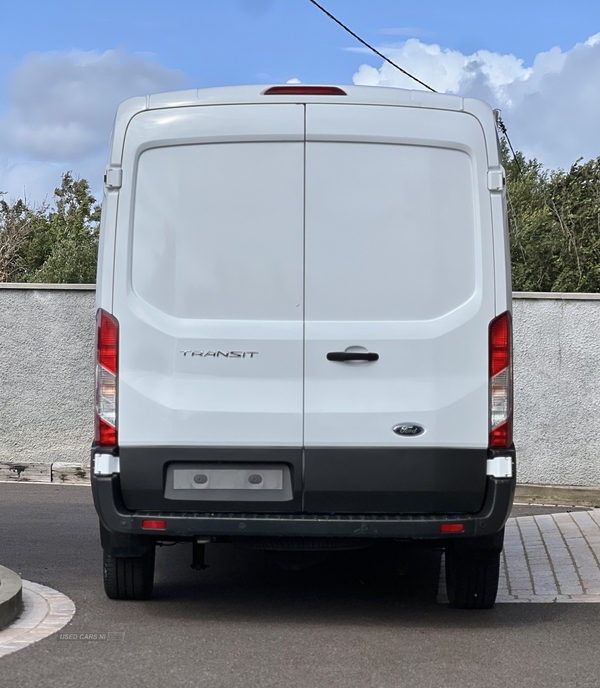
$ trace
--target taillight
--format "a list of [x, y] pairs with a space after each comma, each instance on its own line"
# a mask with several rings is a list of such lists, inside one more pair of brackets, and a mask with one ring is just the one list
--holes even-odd
[[112, 447], [117, 445], [117, 386], [118, 364], [118, 321], [101, 308], [97, 312], [97, 348], [95, 386], [95, 444], [101, 446]]
[[490, 325], [489, 336], [490, 413], [490, 423], [489, 446], [493, 448], [507, 448], [512, 445], [513, 437], [513, 412], [512, 405], [513, 401], [512, 358], [512, 322], [510, 312], [505, 312], [493, 320]]

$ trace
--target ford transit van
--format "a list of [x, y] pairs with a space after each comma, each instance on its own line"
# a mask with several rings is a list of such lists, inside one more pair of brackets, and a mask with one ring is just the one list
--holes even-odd
[[444, 548], [449, 601], [456, 608], [490, 608], [496, 597], [504, 529], [515, 487], [515, 453], [512, 437], [511, 287], [504, 176], [492, 109], [481, 101], [455, 96], [389, 88], [288, 85], [201, 89], [133, 98], [120, 105], [114, 126], [104, 184], [97, 292], [96, 434], [92, 450], [93, 493], [100, 523], [106, 594], [113, 599], [145, 599], [152, 594], [156, 542], [192, 542], [195, 567], [202, 568], [205, 543], [234, 542], [277, 550], [358, 547], [386, 539]]

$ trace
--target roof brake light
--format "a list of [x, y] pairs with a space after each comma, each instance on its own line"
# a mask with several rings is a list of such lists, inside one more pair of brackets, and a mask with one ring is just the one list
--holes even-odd
[[332, 86], [316, 86], [294, 85], [282, 85], [280, 86], [274, 86], [269, 88], [263, 92], [263, 95], [323, 95], [344, 96], [348, 95], [345, 91], [338, 87]]

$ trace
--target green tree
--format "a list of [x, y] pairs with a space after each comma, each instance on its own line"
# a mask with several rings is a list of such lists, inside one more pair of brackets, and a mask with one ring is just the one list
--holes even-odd
[[36, 224], [29, 240], [23, 250], [23, 259], [26, 265], [25, 281], [38, 282], [73, 283], [94, 283], [96, 278], [96, 268], [100, 214], [100, 208], [90, 191], [88, 182], [84, 179], [75, 180], [69, 171], [63, 175], [60, 187], [55, 190], [55, 208], [45, 213], [45, 221]]
[[2, 197], [6, 194], [0, 194], [0, 281], [7, 282], [13, 282], [22, 281], [27, 271], [27, 267], [23, 258], [23, 253], [36, 230], [45, 219], [46, 208], [33, 209], [28, 206], [26, 201], [20, 199], [11, 204]]
[[[576, 161], [569, 170], [547, 170], [537, 159], [527, 159], [522, 153], [510, 154], [506, 141], [502, 140], [503, 163], [507, 172], [508, 203], [513, 285], [517, 291], [551, 291], [600, 292], [600, 158], [586, 162]], [[70, 172], [63, 175], [61, 185], [55, 192], [55, 206], [30, 207], [25, 199], [10, 204], [0, 195], [0, 281], [95, 283], [100, 210], [85, 179], [75, 180]]]
[[536, 159], [528, 160], [518, 151], [514, 157], [510, 156], [504, 140], [502, 144], [504, 163], [507, 173], [508, 203], [513, 279], [513, 288], [518, 291], [551, 291], [600, 292], [600, 158], [582, 164], [581, 160], [576, 161], [568, 171], [561, 170], [547, 171]]

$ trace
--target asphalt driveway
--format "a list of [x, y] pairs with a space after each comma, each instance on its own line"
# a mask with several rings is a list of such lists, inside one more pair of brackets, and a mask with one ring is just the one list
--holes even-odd
[[64, 631], [80, 634], [111, 633], [110, 640], [59, 640], [57, 634], [0, 660], [0, 684], [13, 688], [118, 686], [272, 687], [355, 686], [363, 688], [504, 686], [600, 686], [600, 604], [498, 604], [494, 610], [480, 612], [456, 611], [436, 602], [441, 558], [437, 552], [413, 551], [404, 554], [389, 550], [334, 553], [325, 562], [301, 571], [281, 570], [267, 553], [217, 544], [207, 549], [208, 569], [200, 573], [190, 569], [190, 546], [180, 545], [158, 549], [155, 599], [148, 602], [114, 602], [104, 596], [101, 579], [101, 553], [90, 489], [82, 486], [0, 484], [0, 562], [28, 579], [62, 591], [75, 602], [78, 612]]

